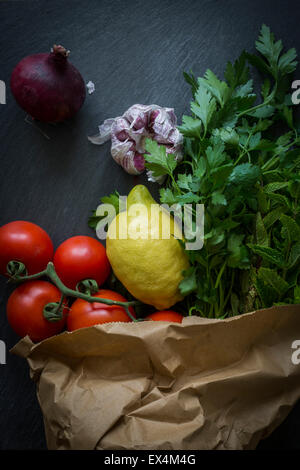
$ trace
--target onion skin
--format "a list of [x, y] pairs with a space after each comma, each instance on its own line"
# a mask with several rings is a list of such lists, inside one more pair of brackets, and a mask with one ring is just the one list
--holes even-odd
[[76, 114], [82, 106], [86, 96], [86, 90], [84, 80], [79, 72], [68, 60], [68, 51], [61, 46], [53, 46], [52, 52], [36, 54], [23, 58], [13, 70], [10, 83], [12, 92], [18, 104], [33, 118], [43, 122], [60, 122], [70, 118]]

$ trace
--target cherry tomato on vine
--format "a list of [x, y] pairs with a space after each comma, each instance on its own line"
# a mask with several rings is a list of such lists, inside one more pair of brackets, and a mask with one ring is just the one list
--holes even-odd
[[61, 294], [58, 288], [47, 281], [35, 280], [26, 282], [16, 288], [9, 297], [6, 308], [8, 321], [10, 325], [17, 334], [22, 337], [28, 335], [32, 341], [37, 342], [41, 341], [53, 335], [60, 333], [64, 327], [67, 308], [63, 309], [63, 319], [56, 321], [48, 321], [43, 314], [44, 307], [49, 303], [60, 302]]
[[54, 256], [54, 264], [57, 274], [65, 285], [71, 289], [75, 289], [78, 283], [86, 279], [95, 279], [99, 286], [103, 284], [107, 278], [110, 272], [110, 265], [107, 257], [105, 248], [100, 242], [93, 238], [88, 236], [75, 236], [64, 241], [57, 249]]
[[53, 257], [53, 244], [48, 234], [40, 227], [33, 223], [25, 221], [14, 221], [0, 227], [0, 273], [5, 275], [7, 272], [7, 265], [9, 261], [18, 261], [24, 264], [27, 270], [28, 274], [35, 274], [45, 269], [49, 261], [51, 261]]
[[[98, 324], [113, 322], [132, 322], [131, 318], [127, 315], [126, 310], [120, 306], [112, 306], [101, 303], [93, 302], [91, 303], [82, 299], [77, 299], [72, 306], [67, 319], [67, 330], [72, 331], [82, 328]], [[101, 289], [95, 294], [93, 296], [117, 301], [126, 302], [127, 300], [121, 295], [114, 291], [103, 289]], [[131, 314], [135, 317], [134, 309], [131, 306], [129, 309]]]
[[183, 318], [184, 317], [180, 314], [174, 311], [170, 310], [165, 310], [161, 311], [158, 311], [151, 314], [146, 317], [145, 320], [162, 321], [172, 322], [176, 322], [181, 323]]

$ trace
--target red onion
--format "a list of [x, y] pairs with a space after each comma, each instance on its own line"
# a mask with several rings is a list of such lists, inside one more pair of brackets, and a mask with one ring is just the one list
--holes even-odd
[[68, 60], [69, 51], [61, 46], [54, 45], [51, 53], [43, 53], [31, 55], [24, 58], [20, 61], [12, 72], [11, 81], [11, 90], [17, 102], [29, 115], [38, 120], [46, 122], [59, 122], [71, 118], [82, 106], [86, 95], [85, 84], [80, 73]]

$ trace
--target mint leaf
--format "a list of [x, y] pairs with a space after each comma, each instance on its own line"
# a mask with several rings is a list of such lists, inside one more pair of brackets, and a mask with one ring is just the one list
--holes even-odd
[[279, 219], [282, 213], [282, 208], [278, 207], [280, 208], [277, 208], [267, 214], [266, 215], [263, 220], [264, 225], [267, 231], [268, 230], [269, 230], [274, 223]]
[[292, 245], [288, 261], [288, 266], [287, 264], [288, 269], [290, 269], [297, 265], [297, 264], [300, 260], [300, 241]]
[[258, 212], [256, 216], [255, 236], [256, 240], [256, 244], [262, 246], [268, 246], [269, 244], [269, 240], [267, 231], [260, 213]]
[[281, 268], [285, 265], [283, 256], [281, 252], [275, 249], [269, 247], [248, 243], [247, 245], [251, 250], [253, 253], [258, 255], [262, 257], [262, 259]]
[[287, 239], [289, 243], [293, 241], [297, 241], [300, 240], [300, 228], [296, 221], [291, 217], [284, 214], [280, 216], [280, 221], [282, 225], [282, 231], [281, 231], [283, 238]]
[[258, 277], [266, 284], [270, 286], [275, 290], [278, 295], [278, 299], [284, 295], [287, 291], [289, 289], [289, 285], [282, 277], [277, 274], [275, 270], [269, 268], [261, 267], [258, 272]]
[[294, 175], [296, 176], [292, 177], [288, 183], [288, 190], [292, 198], [296, 199], [300, 199], [300, 175]]
[[288, 209], [290, 209], [290, 203], [289, 199], [285, 196], [274, 192], [269, 194], [269, 197], [272, 202], [274, 206], [277, 205], [279, 205]]
[[287, 187], [288, 186], [288, 182], [284, 181], [282, 183], [282, 181], [280, 182], [274, 182], [270, 183], [264, 187], [264, 192], [267, 194], [269, 194], [279, 190]]

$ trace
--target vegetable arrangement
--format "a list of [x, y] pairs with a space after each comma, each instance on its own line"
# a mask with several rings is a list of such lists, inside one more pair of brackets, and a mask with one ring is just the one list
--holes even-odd
[[[293, 48], [282, 54], [282, 41], [276, 41], [267, 26], [263, 25], [256, 45], [257, 55], [243, 52], [234, 64], [228, 62], [224, 75], [225, 80], [220, 80], [211, 70], [207, 70], [204, 77], [196, 79], [192, 73], [184, 75], [192, 90], [191, 116], [183, 116], [179, 129], [184, 136], [184, 160], [179, 163], [153, 140], [146, 141], [146, 167], [153, 172], [154, 177], [167, 176], [166, 184], [160, 191], [160, 202], [168, 204], [203, 203], [205, 208], [205, 232], [203, 249], [187, 252], [191, 265], [180, 285], [180, 292], [186, 296], [182, 308], [190, 314], [220, 318], [283, 303], [300, 303], [299, 275], [300, 271], [300, 149], [299, 126], [294, 122], [290, 94], [290, 75], [296, 68], [296, 52]], [[249, 76], [249, 65], [253, 66], [265, 77], [261, 89], [261, 102], [256, 105], [256, 95], [253, 91], [253, 80]]]
[[[276, 41], [268, 26], [263, 25], [255, 47], [259, 54], [250, 54], [244, 51], [234, 64], [228, 62], [224, 75], [225, 80], [220, 80], [211, 70], [207, 70], [204, 77], [196, 79], [193, 74], [183, 73], [192, 90], [191, 116], [182, 116], [182, 125], [178, 128], [184, 137], [183, 159], [179, 160], [155, 139], [145, 138], [145, 166], [151, 173], [151, 181], [165, 181], [160, 191], [160, 203], [181, 208], [185, 204], [203, 204], [205, 213], [204, 232], [204, 247], [200, 250], [186, 250], [191, 266], [184, 271], [184, 278], [179, 285], [180, 294], [186, 298], [177, 306], [182, 312], [208, 317], [222, 318], [280, 304], [300, 302], [299, 274], [300, 270], [300, 211], [299, 207], [300, 185], [300, 150], [299, 125], [294, 121], [290, 91], [290, 75], [296, 68], [296, 52], [294, 48], [282, 54], [282, 41]], [[261, 102], [256, 105], [257, 99], [249, 66], [254, 66], [264, 77], [261, 89]], [[119, 211], [117, 191], [102, 199], [102, 203], [110, 203]], [[89, 219], [89, 225], [94, 228], [102, 221], [95, 211]], [[194, 210], [193, 226], [197, 227]]]
[[[142, 231], [156, 234], [156, 240], [114, 239], [108, 227], [107, 252], [100, 242], [90, 237], [78, 236], [66, 240], [55, 251], [47, 233], [35, 224], [23, 221], [12, 222], [0, 228], [0, 273], [17, 282], [26, 281], [11, 294], [7, 304], [7, 316], [12, 327], [21, 336], [28, 334], [33, 341], [40, 341], [66, 328], [70, 331], [95, 324], [116, 321], [164, 320], [181, 323], [184, 314], [220, 318], [243, 313], [274, 305], [300, 303], [299, 275], [300, 271], [300, 148], [299, 126], [294, 120], [289, 90], [291, 74], [297, 66], [295, 48], [283, 53], [281, 40], [277, 42], [267, 26], [263, 25], [256, 45], [257, 55], [243, 52], [234, 64], [228, 63], [222, 81], [210, 70], [197, 80], [192, 73], [183, 75], [192, 89], [191, 116], [182, 116], [182, 125], [176, 128], [176, 117], [169, 107], [134, 105], [122, 117], [105, 121], [95, 142], [103, 144], [111, 135], [113, 158], [129, 172], [137, 175], [147, 168], [149, 181], [161, 182], [160, 203], [181, 208], [184, 204], [203, 204], [205, 209], [203, 249], [187, 250], [172, 218], [172, 237], [166, 241], [162, 236], [160, 223], [165, 216], [155, 225], [148, 227], [148, 216], [144, 219]], [[70, 117], [82, 105], [85, 95], [84, 84], [79, 73], [67, 60], [67, 51], [56, 45], [50, 55], [41, 54], [23, 59], [13, 72], [11, 84], [17, 101], [34, 117], [42, 120], [57, 121]], [[146, 188], [139, 184], [129, 194], [128, 205], [139, 203], [149, 207], [155, 202]], [[120, 226], [128, 218], [127, 223], [136, 226], [136, 220], [125, 212], [119, 213], [119, 195], [117, 191], [100, 201], [112, 204], [118, 214], [116, 220]], [[133, 301], [103, 286], [109, 277], [111, 266]], [[259, 105], [250, 74], [250, 64], [264, 75]], [[134, 310], [142, 301], [158, 310], [143, 318]], [[63, 105], [57, 93], [63, 93], [66, 79], [71, 82], [70, 94], [64, 95], [69, 102]], [[30, 97], [41, 92], [47, 102], [36, 101], [38, 109], [31, 108]], [[51, 107], [47, 101], [54, 82], [57, 105]], [[89, 221], [91, 227], [96, 228], [103, 217], [94, 212]], [[68, 298], [76, 298], [70, 308]], [[43, 73], [43, 80], [37, 79], [37, 73]], [[38, 279], [47, 276], [51, 282]], [[169, 310], [175, 303], [177, 311]]]
[[[259, 56], [243, 52], [234, 64], [228, 63], [222, 80], [209, 70], [197, 80], [192, 72], [184, 75], [192, 90], [191, 114], [183, 117], [178, 128], [174, 109], [151, 105], [133, 105], [121, 117], [106, 120], [99, 129], [100, 135], [89, 139], [101, 145], [110, 135], [112, 158], [129, 174], [138, 175], [147, 170], [148, 181], [160, 184], [160, 205], [153, 199], [148, 188], [138, 183], [131, 189], [125, 202], [116, 190], [101, 199], [103, 204], [90, 216], [89, 223], [100, 239], [106, 238], [106, 248], [95, 238], [80, 235], [71, 237], [55, 248], [49, 235], [41, 228], [31, 222], [15, 221], [0, 227], [0, 273], [17, 285], [8, 298], [6, 309], [8, 322], [17, 334], [36, 343], [58, 334], [45, 344], [34, 345], [24, 338], [11, 351], [26, 358], [38, 388], [38, 397], [44, 417], [48, 448], [151, 449], [154, 443], [159, 449], [230, 448], [252, 448], [283, 419], [299, 396], [299, 374], [295, 360], [295, 332], [299, 330], [300, 297], [300, 173], [300, 128], [294, 119], [289, 92], [290, 75], [296, 67], [296, 53], [294, 48], [283, 54], [281, 41], [276, 41], [268, 28], [264, 25], [256, 45]], [[13, 76], [25, 108], [33, 117], [54, 121], [68, 116], [57, 93], [65, 86], [54, 87], [55, 104], [51, 109], [51, 73], [57, 74], [57, 56], [28, 58], [16, 70]], [[250, 77], [251, 65], [264, 75], [260, 101], [253, 90], [258, 88]], [[193, 241], [177, 222], [182, 215], [190, 234], [194, 232], [197, 248], [192, 249]], [[198, 203], [204, 207], [204, 236], [198, 218]], [[198, 316], [221, 319], [246, 312], [254, 313], [224, 320], [201, 320]], [[259, 309], [282, 304], [299, 304], [274, 308], [264, 312]], [[32, 107], [35, 92], [39, 98], [36, 108]], [[36, 79], [39, 70], [43, 76], [42, 84]], [[175, 217], [161, 206], [168, 205]], [[65, 57], [60, 59], [71, 70]], [[107, 327], [90, 328], [107, 323]]]
[[[15, 221], [0, 227], [0, 264], [1, 274], [8, 276], [10, 280], [15, 282], [26, 281], [15, 289], [10, 296], [7, 303], [7, 315], [9, 323], [18, 335], [22, 336], [29, 335], [33, 341], [40, 341], [63, 330], [67, 320], [67, 327], [71, 330], [97, 323], [103, 323], [109, 321], [116, 321], [116, 311], [127, 321], [134, 319], [134, 312], [128, 307], [136, 302], [128, 302], [118, 294], [110, 291], [105, 291], [107, 299], [102, 297], [99, 285], [105, 282], [110, 272], [110, 267], [106, 254], [105, 249], [100, 242], [90, 237], [80, 236], [71, 238], [62, 243], [54, 253], [52, 241], [47, 233], [37, 225], [26, 221]], [[68, 307], [67, 297], [77, 297], [81, 304], [74, 302], [74, 310]], [[48, 277], [53, 283], [39, 279], [44, 276]], [[85, 305], [92, 306], [93, 316]], [[64, 281], [57, 275], [58, 271]]]
[[[15, 221], [0, 227], [0, 273], [9, 277], [10, 282], [22, 283], [11, 294], [7, 303], [7, 314], [8, 322], [16, 333], [22, 337], [28, 335], [35, 343], [59, 333], [66, 327], [69, 332], [83, 327], [110, 322], [126, 322], [137, 321], [133, 306], [138, 305], [138, 301], [133, 300], [129, 301], [118, 293], [108, 289], [99, 289], [100, 285], [104, 284], [110, 273], [110, 266], [105, 249], [99, 241], [87, 236], [78, 236], [67, 239], [60, 245], [54, 253], [52, 241], [47, 233], [37, 225], [26, 221]], [[150, 316], [145, 320], [179, 322], [182, 316], [172, 311], [156, 312], [157, 316]], [[69, 307], [69, 298], [76, 298], [75, 302]], [[39, 280], [46, 276], [51, 282]]]

